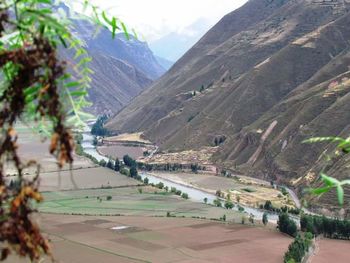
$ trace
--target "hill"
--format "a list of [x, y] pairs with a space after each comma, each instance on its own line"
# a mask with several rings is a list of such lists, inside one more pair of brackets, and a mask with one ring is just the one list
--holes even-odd
[[[350, 23], [349, 4], [342, 0], [331, 4], [327, 1], [305, 0], [250, 0], [242, 7], [226, 16], [220, 21], [161, 78], [107, 123], [107, 128], [115, 132], [143, 131], [146, 137], [159, 145], [162, 151], [180, 151], [188, 149], [199, 149], [205, 146], [215, 146], [215, 141], [222, 141], [212, 159], [217, 165], [240, 172], [294, 186], [301, 196], [305, 187], [319, 184], [317, 174], [325, 162], [322, 157], [324, 152], [333, 150], [331, 145], [305, 145], [300, 142], [312, 136], [337, 135], [347, 135], [349, 131], [348, 119], [349, 56]], [[340, 157], [329, 169], [329, 173], [338, 177], [344, 177], [348, 161]], [[331, 209], [337, 199], [325, 197], [323, 201]], [[316, 207], [319, 200], [312, 200]], [[350, 193], [347, 188], [346, 195]]]
[[[60, 8], [64, 10], [68, 15], [72, 23], [72, 30], [74, 35], [83, 42], [88, 54], [92, 59], [89, 67], [95, 72], [91, 76], [92, 80], [91, 87], [89, 91], [89, 99], [93, 104], [88, 110], [97, 115], [105, 113], [110, 114], [117, 112], [156, 79], [160, 77], [166, 70], [157, 60], [148, 46], [146, 42], [141, 42], [133, 37], [129, 40], [122, 34], [117, 34], [115, 39], [111, 39], [111, 34], [106, 28], [98, 28], [89, 21], [84, 19], [70, 10], [68, 6], [61, 4]], [[76, 63], [73, 58], [74, 57], [69, 50], [61, 50], [61, 56], [68, 61], [70, 66], [74, 69]]]

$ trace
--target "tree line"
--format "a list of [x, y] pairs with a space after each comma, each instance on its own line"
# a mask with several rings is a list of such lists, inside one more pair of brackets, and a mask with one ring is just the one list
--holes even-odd
[[329, 218], [324, 216], [308, 215], [302, 215], [300, 219], [300, 224], [302, 232], [303, 231], [309, 232], [316, 236], [323, 234], [325, 237], [335, 239], [346, 239], [346, 240], [350, 239], [350, 220], [342, 220], [335, 218]]

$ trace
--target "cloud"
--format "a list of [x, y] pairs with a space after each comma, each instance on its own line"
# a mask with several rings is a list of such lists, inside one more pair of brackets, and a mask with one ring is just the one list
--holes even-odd
[[147, 41], [151, 42], [162, 37], [171, 32], [186, 32], [185, 28], [202, 18], [209, 21], [209, 26], [213, 25], [222, 17], [243, 4], [248, 0], [171, 0], [111, 0], [92, 0], [91, 2], [99, 6], [110, 13], [125, 21], [128, 26], [135, 28], [139, 35], [143, 36]]

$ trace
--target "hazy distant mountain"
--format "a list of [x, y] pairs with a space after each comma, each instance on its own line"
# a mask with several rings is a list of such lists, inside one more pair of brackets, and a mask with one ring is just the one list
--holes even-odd
[[[107, 29], [101, 28], [97, 29], [95, 25], [73, 14], [71, 17], [73, 24], [73, 33], [84, 42], [88, 53], [93, 59], [89, 66], [95, 73], [91, 75], [92, 79], [91, 88], [89, 91], [89, 99], [93, 104], [89, 110], [96, 114], [109, 113], [114, 113], [118, 111], [129, 102], [154, 80], [161, 76], [167, 70], [162, 67], [149, 48], [146, 42], [139, 41], [133, 38], [127, 40], [123, 34], [119, 34], [113, 40], [111, 34]], [[73, 54], [68, 50], [62, 50], [61, 55], [73, 65], [76, 63], [73, 60]], [[69, 7], [60, 5], [66, 12], [70, 12]]]
[[171, 32], [159, 39], [150, 43], [150, 47], [155, 54], [160, 57], [165, 58], [171, 61], [176, 61], [188, 51], [206, 32], [209, 26], [209, 22], [205, 19], [200, 19], [180, 32]]
[[167, 70], [169, 70], [172, 66], [174, 63], [174, 62], [163, 58], [155, 55], [155, 57], [160, 65]]
[[[134, 100], [107, 124], [108, 128], [116, 132], [143, 131], [147, 137], [158, 144], [163, 151], [176, 151], [214, 145], [215, 138], [226, 137], [225, 143], [221, 144], [212, 161], [228, 168], [293, 186], [300, 190], [307, 186], [319, 185], [317, 174], [324, 165], [324, 154], [335, 149], [331, 144], [322, 144], [308, 145], [300, 143], [305, 139], [313, 136], [338, 135], [347, 137], [350, 132], [350, 70], [350, 20], [349, 5], [342, 1], [330, 4], [325, 1], [303, 0], [250, 0], [242, 7], [226, 16], [217, 24], [161, 78]], [[327, 169], [327, 173], [338, 178], [348, 177], [350, 158], [340, 156]], [[321, 202], [331, 208], [336, 203], [336, 199], [324, 195]], [[350, 206], [349, 202], [350, 188], [345, 191], [347, 202], [345, 208], [349, 210]], [[318, 204], [318, 200], [312, 200], [313, 205]], [[202, 92], [198, 92], [202, 87], [206, 89]], [[197, 89], [196, 96], [191, 95]]]

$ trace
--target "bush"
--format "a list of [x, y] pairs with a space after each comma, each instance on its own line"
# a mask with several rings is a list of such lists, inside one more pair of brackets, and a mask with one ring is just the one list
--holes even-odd
[[171, 187], [170, 193], [171, 192], [172, 193], [176, 193], [177, 189], [175, 187]]
[[281, 191], [284, 196], [288, 195], [288, 192], [284, 186], [283, 188], [282, 186]]
[[146, 176], [143, 181], [145, 185], [148, 185], [149, 184], [149, 180]]
[[140, 194], [142, 194], [143, 190], [142, 188], [138, 188], [139, 195]]
[[217, 199], [214, 200], [213, 203], [216, 207], [222, 207], [222, 205], [221, 200], [217, 198]]
[[179, 196], [181, 196], [182, 192], [181, 190], [176, 190], [175, 194]]
[[226, 209], [231, 209], [235, 206], [234, 205], [231, 201], [227, 200], [227, 202], [226, 200], [224, 205]]
[[164, 188], [164, 183], [160, 182], [156, 185], [157, 188], [162, 189]]
[[107, 196], [106, 199], [108, 201], [112, 200], [112, 196]]
[[206, 196], [203, 200], [206, 205], [208, 201], [208, 198]]
[[189, 197], [187, 193], [182, 193], [181, 197], [185, 199], [189, 199]]
[[106, 167], [107, 164], [105, 160], [103, 159], [99, 161], [99, 165], [103, 167]]
[[303, 259], [305, 255], [309, 250], [310, 245], [311, 247], [312, 241], [312, 234], [310, 233], [305, 235], [303, 239], [300, 235], [297, 236], [293, 242], [289, 246], [288, 250], [285, 254], [284, 257], [284, 261], [285, 263], [296, 262], [302, 262]]
[[244, 212], [245, 209], [241, 206], [238, 206], [238, 211], [240, 212]]
[[120, 169], [120, 173], [127, 176], [131, 176], [130, 175], [129, 169], [123, 167], [123, 168]]

